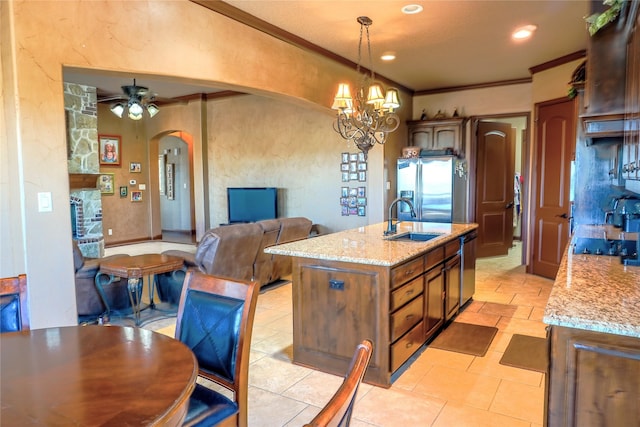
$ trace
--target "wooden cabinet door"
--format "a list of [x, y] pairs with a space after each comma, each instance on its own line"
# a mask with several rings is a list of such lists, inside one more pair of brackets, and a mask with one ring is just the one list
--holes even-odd
[[408, 145], [419, 147], [426, 150], [433, 150], [433, 128], [429, 126], [418, 126], [409, 130], [409, 136], [410, 140]]
[[439, 266], [426, 273], [425, 290], [425, 339], [427, 339], [437, 331], [444, 324], [444, 303], [443, 299], [444, 293], [444, 277], [441, 266]]
[[434, 126], [433, 131], [433, 150], [444, 150], [451, 147], [454, 151], [459, 152], [460, 140], [460, 125], [444, 125], [442, 126]]
[[459, 309], [461, 281], [460, 268], [460, 255], [457, 255], [449, 261], [447, 261], [444, 267], [445, 291], [445, 321], [447, 321], [456, 315]]
[[551, 342], [550, 367], [547, 391], [547, 423], [548, 427], [578, 426], [582, 427], [611, 426], [640, 426], [640, 411], [637, 406], [640, 399], [640, 339], [631, 337], [554, 326], [551, 330]]

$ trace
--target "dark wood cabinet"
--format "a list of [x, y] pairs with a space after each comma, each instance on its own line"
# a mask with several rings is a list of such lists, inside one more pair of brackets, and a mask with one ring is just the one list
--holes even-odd
[[427, 273], [425, 283], [425, 340], [427, 340], [440, 330], [444, 323], [444, 275], [442, 269], [438, 266]]
[[547, 410], [546, 419], [548, 427], [578, 426], [582, 427], [599, 426], [640, 426], [640, 411], [637, 406], [640, 401], [640, 338], [609, 334], [564, 327], [552, 326], [550, 330], [550, 355], [549, 374], [547, 378]]
[[640, 14], [638, 10], [640, 7], [639, 1], [636, 1], [631, 7], [631, 20], [635, 12], [635, 24], [629, 31], [627, 35], [628, 40], [626, 48], [627, 60], [627, 64], [625, 94], [625, 125], [622, 154], [622, 175], [624, 179], [636, 180], [640, 180]]
[[453, 150], [454, 154], [464, 155], [464, 125], [466, 122], [466, 118], [449, 118], [451, 119], [433, 120], [427, 120], [411, 121], [407, 122], [409, 138], [408, 145], [418, 147], [422, 150], [433, 151], [441, 151], [449, 149]]
[[443, 267], [443, 271], [445, 284], [445, 321], [448, 321], [454, 317], [458, 312], [460, 304], [461, 274], [460, 276], [461, 266], [461, 257], [457, 253], [454, 257], [446, 261]]

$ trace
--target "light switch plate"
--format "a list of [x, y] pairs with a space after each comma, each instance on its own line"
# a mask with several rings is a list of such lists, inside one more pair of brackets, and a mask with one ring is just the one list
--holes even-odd
[[39, 192], [38, 195], [38, 212], [52, 212], [52, 197], [51, 192]]
[[139, 190], [146, 190], [146, 184], [139, 184]]

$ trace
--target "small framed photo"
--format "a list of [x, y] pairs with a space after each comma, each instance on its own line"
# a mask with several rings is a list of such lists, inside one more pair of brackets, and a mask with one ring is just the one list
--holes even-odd
[[340, 167], [341, 171], [345, 172], [346, 170], [348, 173], [349, 169], [349, 163], [341, 163]]
[[120, 193], [120, 197], [122, 198], [127, 197], [128, 193], [128, 187], [126, 186], [120, 186], [119, 189]]
[[349, 194], [349, 187], [341, 187], [341, 197], [347, 197]]
[[366, 207], [364, 206], [358, 206], [357, 209], [358, 216], [366, 216]]
[[344, 205], [344, 206], [348, 205], [348, 198], [346, 197], [341, 197], [340, 200], [340, 205]]
[[114, 173], [104, 173], [99, 176], [98, 181], [98, 187], [102, 195], [103, 194], [114, 194]]
[[342, 206], [341, 207], [341, 215], [344, 216], [348, 216], [349, 214], [349, 210], [348, 206], [344, 205]]
[[357, 198], [355, 197], [349, 197], [348, 200], [348, 206], [351, 208], [355, 208], [357, 205]]
[[349, 215], [354, 215], [354, 216], [358, 214], [358, 208], [356, 207], [349, 207]]
[[342, 182], [348, 182], [350, 180], [350, 176], [349, 172], [342, 172]]
[[[349, 180], [353, 180], [354, 181], [358, 180], [358, 173], [356, 172], [350, 172], [349, 175]], [[360, 173], [364, 173], [366, 172], [362, 172]]]
[[131, 196], [130, 200], [133, 202], [141, 202], [142, 200], [142, 191], [131, 191]]
[[354, 188], [349, 188], [349, 190], [348, 195], [352, 197], [358, 196], [357, 195], [357, 188], [353, 187]]
[[356, 153], [351, 153], [349, 159], [352, 162], [357, 162], [358, 158], [358, 154]]
[[365, 162], [361, 162], [357, 163], [357, 170], [360, 171], [366, 171], [367, 169], [367, 163]]
[[362, 182], [366, 181], [366, 171], [361, 171], [357, 173], [357, 177], [358, 181]]
[[364, 197], [357, 197], [357, 205], [360, 206], [366, 206], [366, 198]]
[[357, 162], [350, 162], [349, 167], [349, 172], [356, 172], [357, 170]]
[[348, 163], [349, 161], [349, 153], [345, 152], [341, 154], [342, 159], [342, 163]]
[[99, 145], [99, 165], [112, 165], [116, 166], [120, 165], [121, 149], [121, 137], [116, 135], [99, 135], [98, 139]]
[[366, 162], [365, 153], [361, 152], [359, 153], [358, 154], [358, 158], [357, 156], [358, 162]]
[[358, 187], [357, 190], [357, 197], [366, 197], [366, 187]]
[[141, 163], [137, 162], [130, 162], [130, 172], [133, 173], [141, 173]]

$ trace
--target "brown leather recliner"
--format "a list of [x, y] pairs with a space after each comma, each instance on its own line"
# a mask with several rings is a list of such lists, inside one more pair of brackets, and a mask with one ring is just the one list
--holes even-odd
[[264, 249], [277, 243], [277, 239], [280, 232], [281, 226], [280, 220], [274, 219], [270, 219], [256, 222], [262, 228], [263, 234], [262, 240], [258, 250], [254, 265], [254, 270], [253, 279], [258, 282], [261, 286], [269, 283], [275, 279], [272, 279], [273, 271], [273, 255], [264, 252]]
[[[85, 258], [79, 248], [76, 241], [73, 241], [73, 252], [75, 275], [76, 303], [78, 314], [79, 322], [91, 321], [95, 320], [108, 310], [104, 302], [97, 289], [95, 282], [96, 275], [99, 273], [100, 262], [105, 260], [128, 256], [130, 256], [125, 254], [114, 255], [103, 258]], [[127, 281], [122, 279], [105, 286], [104, 287], [106, 302], [111, 310], [120, 310], [130, 308], [130, 303], [127, 288]]]
[[[277, 244], [282, 244], [296, 241], [308, 238], [312, 227], [312, 221], [304, 217], [293, 217], [289, 218], [280, 218], [281, 226], [279, 235], [277, 240]], [[292, 260], [290, 256], [280, 255], [273, 255], [273, 271], [271, 281], [280, 279], [291, 274], [292, 270]]]

